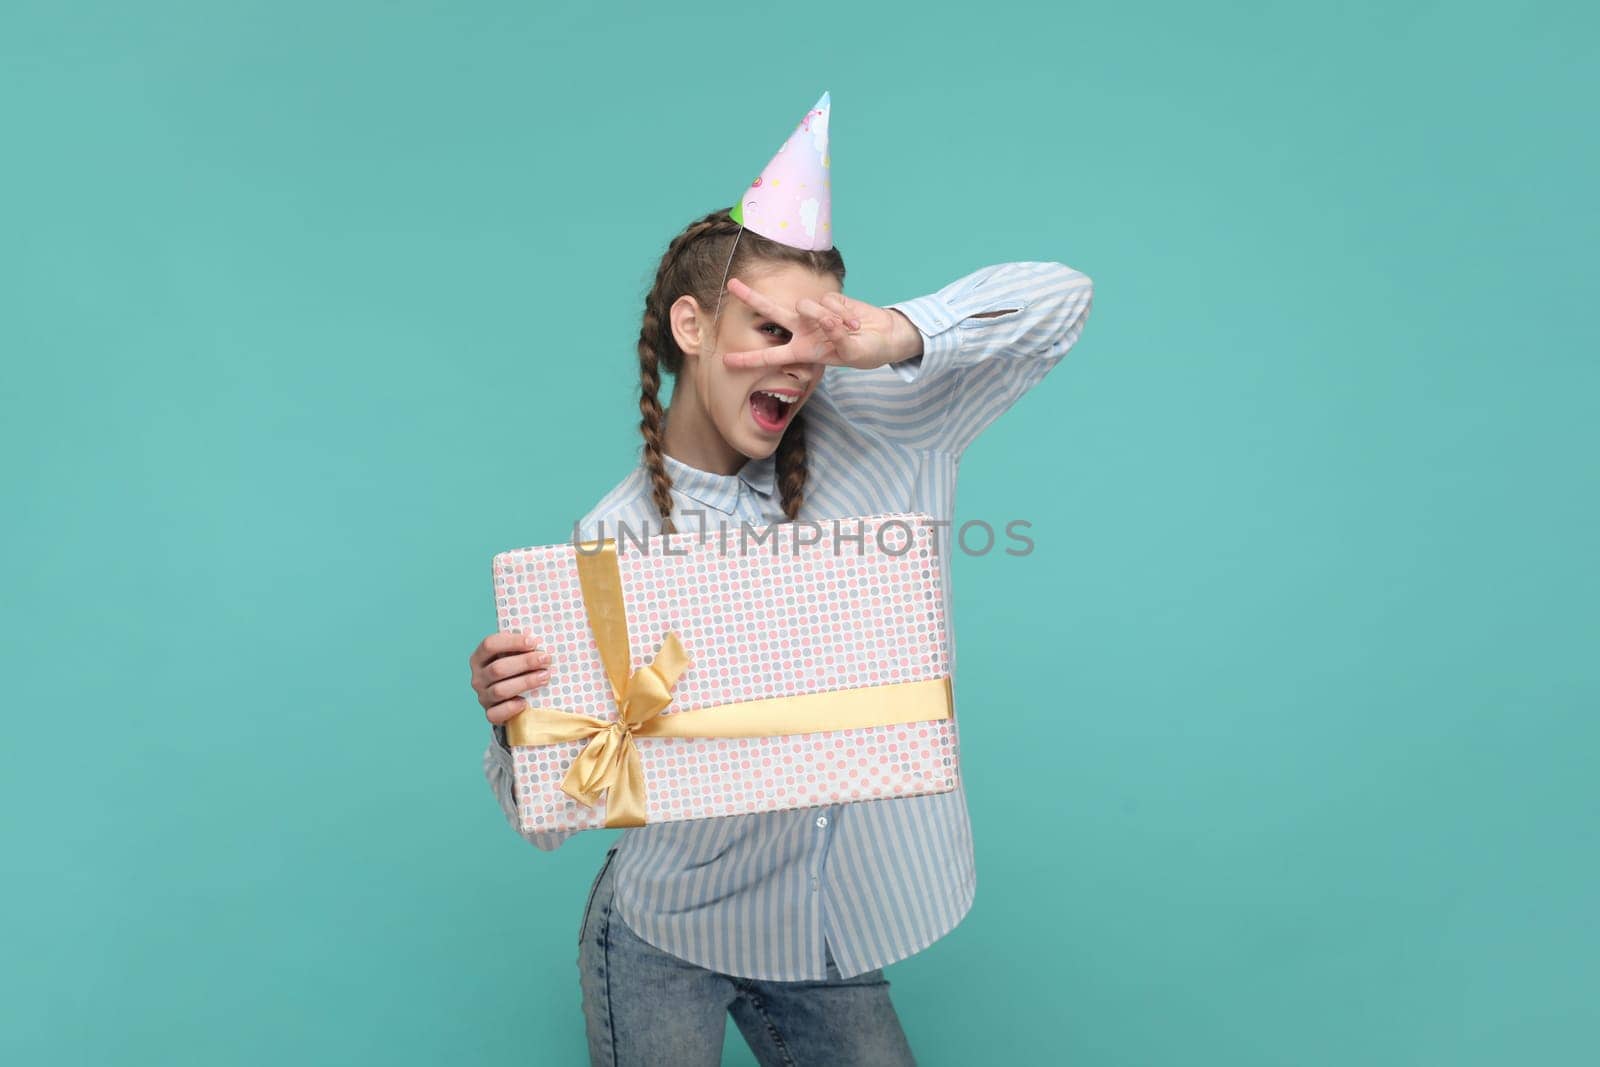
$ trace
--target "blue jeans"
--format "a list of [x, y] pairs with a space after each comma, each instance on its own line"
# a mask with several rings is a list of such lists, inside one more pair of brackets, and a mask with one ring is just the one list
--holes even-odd
[[880, 968], [845, 980], [829, 952], [826, 959], [828, 977], [821, 981], [768, 981], [730, 976], [701, 967], [650, 945], [625, 924], [613, 906], [614, 854], [611, 850], [596, 877], [580, 928], [578, 961], [591, 1064], [609, 1067], [714, 1067], [720, 1063], [729, 1012], [762, 1067], [849, 1067], [899, 1067], [916, 1063], [889, 995], [889, 984]]

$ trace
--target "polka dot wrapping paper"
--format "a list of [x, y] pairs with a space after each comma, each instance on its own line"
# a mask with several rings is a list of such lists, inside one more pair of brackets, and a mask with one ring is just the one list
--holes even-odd
[[[936, 530], [922, 513], [896, 513], [807, 522], [618, 538], [617, 553], [634, 671], [648, 664], [668, 632], [675, 632], [692, 661], [672, 690], [673, 701], [662, 714], [760, 699], [948, 677], [948, 653]], [[956, 784], [958, 761], [953, 718], [847, 730], [748, 738], [635, 737], [647, 793], [646, 821], [653, 823], [950, 791]], [[492, 560], [499, 630], [534, 634], [551, 655], [550, 682], [528, 694], [534, 704], [614, 721], [619, 714], [585, 610], [573, 543], [501, 552]], [[602, 828], [607, 798], [590, 808], [562, 792], [561, 781], [587, 740], [512, 747], [521, 828], [525, 831]]]

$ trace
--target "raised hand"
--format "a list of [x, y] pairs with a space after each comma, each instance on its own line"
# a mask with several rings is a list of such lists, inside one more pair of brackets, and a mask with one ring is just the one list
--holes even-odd
[[797, 363], [817, 363], [869, 369], [909, 358], [921, 351], [921, 336], [909, 319], [894, 309], [885, 309], [836, 293], [825, 293], [820, 302], [804, 297], [792, 310], [734, 278], [729, 279], [727, 291], [759, 314], [777, 323], [790, 333], [790, 338], [784, 345], [724, 354], [724, 361], [729, 368], [752, 368]]

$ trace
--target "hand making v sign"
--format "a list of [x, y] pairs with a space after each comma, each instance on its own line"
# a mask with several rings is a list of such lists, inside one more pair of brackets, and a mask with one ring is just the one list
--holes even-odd
[[921, 334], [908, 318], [896, 310], [880, 308], [838, 293], [827, 293], [820, 302], [805, 297], [791, 310], [735, 278], [729, 279], [727, 291], [757, 312], [782, 326], [792, 335], [784, 345], [755, 350], [725, 353], [724, 360], [729, 368], [751, 368], [800, 362], [848, 366], [857, 369], [870, 369], [913, 357], [921, 352]]

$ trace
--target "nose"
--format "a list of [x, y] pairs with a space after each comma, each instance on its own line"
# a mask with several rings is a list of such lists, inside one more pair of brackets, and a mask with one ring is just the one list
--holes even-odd
[[783, 368], [784, 374], [793, 381], [796, 387], [803, 389], [808, 386], [813, 377], [815, 370], [814, 365], [805, 363], [786, 364]]

